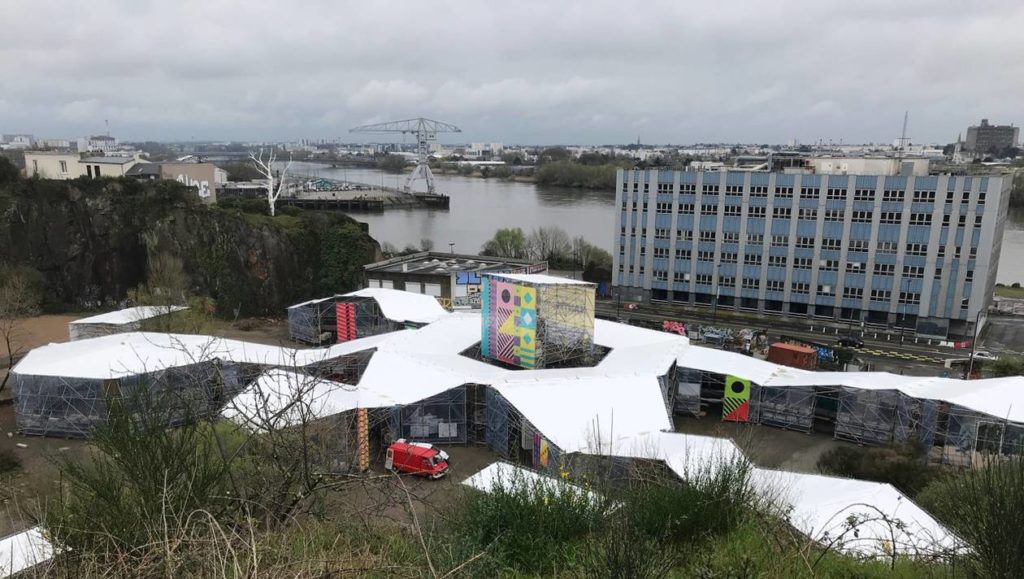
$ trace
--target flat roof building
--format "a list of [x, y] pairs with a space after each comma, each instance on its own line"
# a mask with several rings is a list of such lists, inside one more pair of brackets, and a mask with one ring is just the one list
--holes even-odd
[[436, 252], [420, 252], [365, 265], [368, 288], [396, 289], [431, 295], [438, 298], [443, 304], [458, 308], [470, 308], [477, 309], [481, 308], [482, 274], [491, 273], [526, 274], [546, 273], [548, 269], [547, 262], [529, 260]]
[[617, 216], [614, 233], [613, 284], [625, 299], [701, 305], [793, 316], [907, 328], [920, 335], [945, 338], [972, 336], [976, 319], [989, 307], [995, 282], [1009, 198], [1010, 178], [1001, 176], [792, 174], [739, 171], [695, 171], [619, 170], [616, 190]]
[[982, 119], [980, 125], [968, 127], [965, 148], [969, 152], [992, 154], [999, 154], [1007, 149], [1018, 146], [1019, 128], [1012, 125], [990, 125], [988, 119]]

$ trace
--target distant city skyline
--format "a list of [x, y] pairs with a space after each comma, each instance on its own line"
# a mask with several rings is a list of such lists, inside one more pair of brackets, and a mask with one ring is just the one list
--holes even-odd
[[1024, 4], [1010, 0], [965, 3], [958, 0], [772, 2], [608, 2], [428, 3], [304, 2], [301, 9], [287, 2], [145, 2], [110, 0], [69, 7], [58, 0], [10, 0], [0, 4], [0, 20], [8, 24], [0, 41], [0, 132], [70, 138], [109, 131], [121, 140], [285, 140], [335, 138], [353, 141], [386, 140], [347, 134], [348, 127], [420, 115], [452, 122], [465, 131], [440, 142], [494, 141], [528, 144], [681, 143], [774, 143], [801, 142], [890, 143], [899, 136], [904, 110], [910, 110], [909, 137], [916, 143], [948, 143], [984, 117], [998, 124], [1018, 124], [1024, 85], [1024, 62], [1013, 56], [1024, 51]]

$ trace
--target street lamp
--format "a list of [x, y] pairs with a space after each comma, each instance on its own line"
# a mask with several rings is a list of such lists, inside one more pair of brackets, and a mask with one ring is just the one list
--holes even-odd
[[[979, 335], [980, 319], [984, 309], [979, 308], [976, 318], [973, 337], [971, 347], [971, 351], [969, 363], [963, 379], [967, 380], [973, 372], [973, 365], [976, 352], [976, 347]], [[964, 298], [961, 303], [966, 303], [970, 298]]]
[[448, 244], [450, 248], [450, 253], [453, 254], [454, 254], [454, 242], [449, 242]]
[[721, 286], [720, 281], [720, 272], [722, 265], [720, 262], [716, 267], [716, 273], [714, 281], [716, 285], [715, 288], [716, 289], [715, 294], [713, 305], [713, 313], [712, 324], [714, 325], [717, 320], [717, 308], [720, 297]]

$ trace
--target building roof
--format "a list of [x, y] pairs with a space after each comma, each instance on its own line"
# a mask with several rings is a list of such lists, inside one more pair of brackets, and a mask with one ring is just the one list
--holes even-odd
[[160, 176], [162, 167], [161, 163], [137, 163], [126, 172], [126, 176]]
[[402, 322], [429, 323], [449, 314], [433, 296], [398, 290], [381, 288], [367, 288], [343, 295], [343, 297], [366, 297], [373, 298], [379, 305], [384, 316], [393, 321]]
[[536, 262], [528, 260], [471, 255], [453, 254], [438, 252], [420, 252], [366, 265], [364, 269], [368, 272], [380, 272], [431, 275], [446, 275], [467, 272], [481, 273], [491, 271], [506, 271], [510, 269], [520, 269], [532, 266], [542, 266], [545, 271], [547, 267], [546, 262]]
[[89, 157], [81, 159], [82, 162], [100, 164], [114, 164], [121, 165], [138, 161], [132, 157], [102, 156], [99, 157]]
[[137, 306], [75, 320], [68, 324], [94, 324], [117, 325], [127, 325], [160, 316], [187, 309], [185, 306]]
[[26, 530], [0, 539], [0, 577], [8, 577], [13, 576], [51, 559], [54, 554], [54, 547], [44, 536], [40, 527], [33, 527]]
[[492, 277], [540, 285], [578, 285], [596, 287], [596, 284], [579, 280], [543, 274], [523, 274], [501, 273], [488, 274]]

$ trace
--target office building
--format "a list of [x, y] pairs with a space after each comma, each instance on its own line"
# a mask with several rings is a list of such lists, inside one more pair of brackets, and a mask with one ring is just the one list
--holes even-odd
[[750, 171], [692, 171], [620, 170], [617, 179], [613, 285], [623, 299], [712, 306], [765, 313], [903, 328], [922, 336], [949, 337], [971, 336], [978, 314], [987, 310], [994, 286], [1009, 198], [1009, 176], [791, 174]]
[[1006, 150], [1017, 146], [1019, 134], [1019, 128], [1011, 125], [990, 125], [988, 119], [982, 119], [979, 126], [970, 126], [967, 131], [965, 150], [972, 152], [984, 154], [999, 154]]

